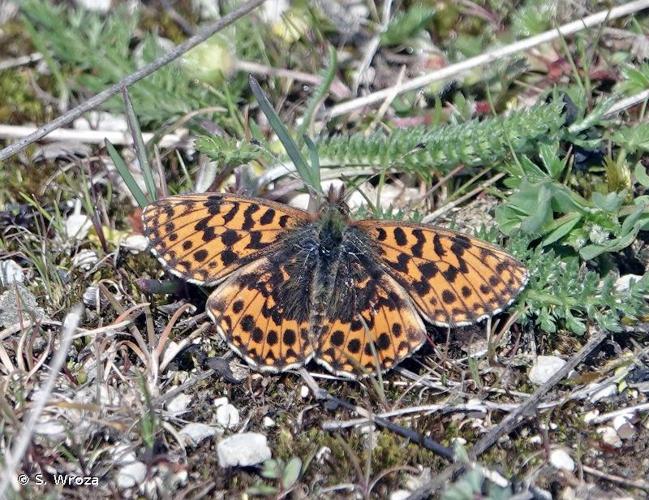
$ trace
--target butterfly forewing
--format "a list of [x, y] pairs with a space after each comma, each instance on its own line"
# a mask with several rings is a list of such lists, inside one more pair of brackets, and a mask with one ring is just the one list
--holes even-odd
[[143, 212], [144, 229], [154, 253], [170, 271], [186, 280], [199, 284], [212, 284], [221, 280], [236, 269], [257, 258], [289, 232], [311, 219], [308, 213], [285, 205], [269, 201], [226, 194], [207, 193], [193, 195], [175, 196], [160, 200], [146, 207]]
[[524, 266], [510, 255], [495, 246], [453, 231], [422, 225], [391, 221], [366, 220], [357, 222], [353, 225], [363, 230], [374, 239], [379, 256], [389, 272], [406, 290], [426, 320], [438, 325], [465, 325], [497, 313], [511, 303], [527, 282], [528, 274]]

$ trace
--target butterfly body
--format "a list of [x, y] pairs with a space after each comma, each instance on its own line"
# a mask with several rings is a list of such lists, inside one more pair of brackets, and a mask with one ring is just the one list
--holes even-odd
[[347, 375], [390, 368], [419, 348], [426, 339], [425, 320], [432, 324], [453, 326], [472, 323], [499, 311], [513, 300], [528, 278], [523, 265], [496, 247], [453, 231], [396, 221], [352, 220], [345, 205], [334, 199], [327, 200], [316, 215], [277, 203], [243, 196], [207, 193], [166, 198], [147, 207], [143, 213], [144, 227], [155, 254], [171, 272], [195, 283], [216, 286], [205, 308], [228, 344], [258, 370], [276, 372], [298, 367], [314, 359], [336, 374]]

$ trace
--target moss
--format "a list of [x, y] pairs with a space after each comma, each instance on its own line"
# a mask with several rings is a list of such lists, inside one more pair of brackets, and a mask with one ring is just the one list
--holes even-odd
[[32, 86], [29, 76], [29, 72], [21, 69], [0, 72], [0, 94], [3, 98], [0, 102], [0, 122], [9, 124], [42, 123], [45, 119], [45, 113], [43, 104], [34, 96], [31, 90]]

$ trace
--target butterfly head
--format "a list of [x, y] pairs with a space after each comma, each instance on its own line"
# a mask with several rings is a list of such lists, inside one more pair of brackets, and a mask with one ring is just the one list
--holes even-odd
[[331, 185], [326, 197], [320, 205], [318, 221], [319, 219], [320, 232], [321, 250], [332, 251], [339, 245], [342, 240], [343, 234], [350, 221], [350, 211], [348, 206], [344, 200], [344, 187], [337, 189]]
[[350, 217], [350, 210], [348, 205], [345, 200], [346, 196], [344, 185], [337, 188], [331, 184], [330, 186], [325, 199], [320, 207], [320, 218], [325, 219], [337, 216], [346, 222]]

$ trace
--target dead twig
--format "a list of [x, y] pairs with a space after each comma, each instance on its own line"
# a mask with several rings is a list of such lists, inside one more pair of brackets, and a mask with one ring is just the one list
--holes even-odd
[[32, 133], [0, 151], [0, 161], [5, 160], [23, 150], [29, 145], [82, 115], [84, 113], [98, 106], [121, 91], [123, 87], [128, 87], [178, 58], [197, 45], [210, 37], [215, 33], [225, 28], [263, 3], [266, 0], [250, 0], [236, 9], [201, 30], [195, 35], [149, 64], [129, 75], [110, 87], [90, 98], [78, 106], [65, 113]]
[[[473, 460], [490, 448], [501, 436], [509, 434], [517, 427], [523, 423], [526, 419], [539, 405], [543, 397], [562, 380], [594, 350], [601, 344], [608, 335], [606, 331], [597, 330], [591, 337], [587, 344], [559, 370], [524, 403], [504, 418], [501, 422], [478, 441], [469, 452], [469, 456]], [[427, 498], [433, 493], [445, 485], [446, 481], [462, 471], [466, 465], [457, 463], [450, 466], [445, 469], [434, 479], [412, 493], [406, 500], [416, 500]]]
[[81, 319], [83, 307], [79, 304], [69, 312], [64, 321], [59, 347], [50, 366], [50, 373], [44, 385], [33, 402], [33, 406], [25, 423], [10, 452], [5, 456], [5, 469], [0, 480], [0, 498], [5, 498], [5, 492], [12, 482], [17, 480], [16, 469], [21, 461], [30, 443], [34, 428], [53, 389], [60, 370], [66, 360], [73, 335]]
[[298, 371], [316, 399], [328, 401], [336, 406], [341, 406], [349, 410], [360, 414], [374, 424], [402, 436], [448, 460], [454, 460], [454, 454], [452, 449], [443, 446], [430, 438], [423, 435], [415, 431], [393, 423], [383, 418], [375, 416], [363, 408], [355, 405], [331, 395], [325, 389], [320, 389], [316, 382], [306, 369], [302, 368]]
[[649, 482], [642, 480], [634, 480], [626, 478], [612, 474], [603, 472], [588, 466], [582, 464], [582, 470], [586, 473], [608, 481], [624, 485], [625, 486], [644, 490], [649, 492]]
[[649, 7], [649, 0], [637, 0], [614, 8], [601, 11], [595, 14], [576, 20], [534, 36], [519, 41], [506, 46], [485, 52], [477, 56], [418, 77], [408, 81], [335, 106], [324, 112], [324, 118], [330, 118], [343, 115], [367, 106], [381, 102], [392, 95], [420, 89], [434, 82], [448, 79], [459, 75], [473, 68], [493, 63], [517, 53], [560, 38], [569, 36], [589, 28], [614, 19], [632, 14]]

